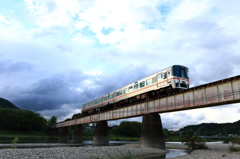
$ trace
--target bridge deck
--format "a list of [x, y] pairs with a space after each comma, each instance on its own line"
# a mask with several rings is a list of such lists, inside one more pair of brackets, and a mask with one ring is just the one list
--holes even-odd
[[154, 113], [160, 113], [199, 108], [217, 106], [227, 104], [237, 103], [240, 102], [240, 75], [233, 77], [206, 84], [190, 88], [190, 89], [178, 92], [178, 93], [150, 101], [121, 108], [116, 109], [101, 113], [92, 115], [77, 119], [64, 122], [57, 123], [55, 127], [62, 127], [75, 125], [96, 122], [109, 120], [113, 120], [132, 117], [141, 116], [145, 114]]

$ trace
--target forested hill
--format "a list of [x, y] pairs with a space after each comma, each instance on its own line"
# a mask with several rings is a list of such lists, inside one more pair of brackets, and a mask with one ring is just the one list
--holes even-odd
[[209, 136], [219, 134], [225, 135], [232, 134], [240, 134], [240, 119], [239, 121], [232, 123], [225, 123], [221, 124], [215, 123], [204, 123], [197, 125], [190, 125], [183, 128], [178, 131], [182, 132], [185, 131], [189, 129], [191, 129], [196, 133], [199, 135]]
[[17, 107], [9, 101], [5, 99], [1, 98], [0, 99], [0, 108], [9, 108], [20, 109]]

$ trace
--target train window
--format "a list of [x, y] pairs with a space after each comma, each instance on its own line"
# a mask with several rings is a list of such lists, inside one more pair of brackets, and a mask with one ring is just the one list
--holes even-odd
[[105, 100], [105, 101], [109, 99], [108, 98], [106, 95]]
[[123, 91], [121, 89], [119, 92], [119, 95], [122, 95], [123, 93]]
[[134, 86], [134, 90], [137, 90], [138, 88], [138, 84], [135, 84]]
[[140, 88], [141, 88], [145, 86], [145, 81], [141, 81], [143, 82], [140, 82]]
[[168, 75], [170, 75], [170, 71], [168, 71]]
[[127, 92], [127, 88], [125, 88], [123, 93], [126, 94]]
[[156, 77], [153, 77], [152, 79], [152, 83], [155, 83], [156, 81]]
[[147, 80], [146, 81], [146, 86], [153, 84], [152, 83], [152, 79], [151, 78]]
[[167, 77], [167, 72], [165, 72], [164, 75], [164, 79], [168, 78]]
[[116, 96], [116, 92], [113, 93], [113, 98], [117, 97]]
[[109, 99], [112, 99], [112, 94], [110, 94], [109, 97]]
[[128, 88], [128, 92], [134, 91], [133, 90], [133, 86], [131, 86]]
[[162, 79], [163, 78], [163, 74], [162, 73], [158, 75], [158, 79]]

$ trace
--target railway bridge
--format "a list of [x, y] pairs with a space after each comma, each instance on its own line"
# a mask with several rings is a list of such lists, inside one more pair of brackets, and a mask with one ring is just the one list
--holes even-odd
[[107, 145], [109, 141], [108, 138], [108, 128], [107, 121], [112, 120], [134, 117], [143, 116], [140, 140], [140, 147], [151, 147], [165, 149], [165, 143], [162, 126], [161, 119], [159, 114], [169, 112], [179, 111], [193, 109], [208, 107], [218, 106], [227, 104], [238, 103], [240, 102], [240, 75], [229, 78], [209, 83], [191, 88], [187, 90], [184, 90], [155, 99], [132, 105], [127, 106], [92, 115], [64, 122], [57, 123], [53, 131], [57, 131], [61, 128], [60, 136], [60, 140], [64, 141], [68, 140], [68, 126], [74, 126], [74, 129], [72, 138], [73, 142], [83, 142], [83, 131], [82, 124], [91, 123], [96, 123], [96, 129], [93, 138], [93, 145]]

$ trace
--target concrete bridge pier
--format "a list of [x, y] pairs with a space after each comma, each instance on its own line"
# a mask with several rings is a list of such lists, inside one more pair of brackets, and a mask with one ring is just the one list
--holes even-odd
[[165, 143], [164, 134], [162, 126], [161, 119], [159, 114], [147, 114], [143, 115], [142, 127], [141, 130], [140, 143], [140, 147], [147, 147], [154, 148], [165, 149]]
[[96, 127], [93, 138], [93, 145], [108, 145], [109, 143], [108, 128], [108, 126], [107, 121], [101, 121], [96, 123]]
[[51, 136], [53, 136], [58, 137], [59, 135], [59, 128], [54, 128], [52, 129], [51, 130]]
[[67, 143], [69, 139], [68, 128], [69, 127], [62, 127], [61, 129], [59, 138], [59, 142], [63, 143]]
[[82, 124], [78, 125], [74, 125], [74, 127], [72, 137], [72, 142], [75, 143], [82, 143], [83, 141], [83, 129]]

